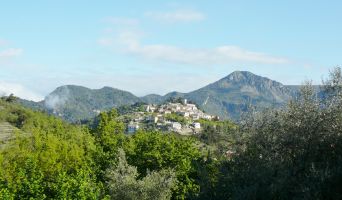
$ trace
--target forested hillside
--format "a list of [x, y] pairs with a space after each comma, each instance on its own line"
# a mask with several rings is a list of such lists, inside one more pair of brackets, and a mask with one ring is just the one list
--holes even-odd
[[324, 85], [322, 98], [318, 98], [312, 86], [308, 84], [301, 88], [299, 96], [291, 100], [284, 108], [278, 109], [271, 108], [262, 112], [255, 112], [237, 124], [227, 121], [202, 121], [203, 129], [198, 135], [188, 136], [150, 131], [140, 131], [132, 135], [125, 135], [125, 125], [118, 120], [119, 114], [115, 109], [99, 114], [91, 126], [70, 124], [52, 116], [25, 108], [17, 104], [13, 96], [0, 98], [0, 123], [12, 128], [6, 130], [6, 137], [1, 137], [0, 161], [0, 199], [175, 199], [342, 199], [342, 78], [340, 69], [336, 68]]

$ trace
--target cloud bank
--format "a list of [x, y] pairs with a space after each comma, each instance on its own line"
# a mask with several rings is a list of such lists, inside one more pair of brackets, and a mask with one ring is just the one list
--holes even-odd
[[63, 86], [62, 88], [61, 86], [59, 93], [57, 94], [51, 94], [46, 97], [44, 102], [46, 106], [50, 109], [54, 109], [54, 110], [58, 109], [58, 107], [62, 105], [68, 100], [70, 93], [70, 92], [67, 86]]
[[119, 33], [116, 39], [112, 38], [105, 38], [98, 40], [99, 45], [116, 47], [125, 53], [131, 55], [154, 61], [164, 61], [172, 63], [195, 65], [231, 64], [239, 62], [239, 63], [277, 64], [285, 64], [290, 63], [289, 59], [281, 57], [269, 55], [265, 53], [252, 51], [233, 45], [224, 45], [213, 48], [187, 48], [161, 44], [144, 44], [139, 40], [140, 36], [133, 32], [127, 31]]

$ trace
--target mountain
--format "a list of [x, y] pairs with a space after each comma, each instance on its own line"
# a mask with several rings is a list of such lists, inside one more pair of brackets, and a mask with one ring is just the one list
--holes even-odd
[[151, 104], [157, 104], [162, 103], [166, 101], [171, 98], [179, 98], [177, 97], [184, 98], [186, 94], [187, 93], [182, 93], [174, 91], [174, 92], [167, 93], [167, 94], [163, 96], [155, 94], [152, 94], [141, 97], [141, 100], [146, 103]]
[[270, 107], [278, 107], [283, 105], [291, 98], [295, 95], [298, 90], [299, 86], [286, 86], [276, 81], [245, 71], [236, 71], [213, 83], [189, 93], [171, 92], [163, 96], [155, 94], [151, 94], [140, 98], [129, 92], [109, 87], [104, 87], [100, 89], [90, 89], [82, 86], [68, 85], [59, 87], [47, 96], [43, 101], [38, 103], [21, 100], [24, 105], [38, 109], [44, 109], [65, 119], [73, 122], [90, 119], [95, 116], [100, 111], [124, 105], [131, 105], [140, 102], [159, 104], [171, 98], [186, 98], [195, 103], [203, 110], [208, 113], [219, 116], [224, 119], [231, 119], [238, 120], [243, 113], [248, 111], [249, 106], [254, 106], [258, 109]]
[[34, 110], [46, 110], [46, 108], [44, 104], [44, 101], [36, 102], [24, 99], [18, 98], [17, 101], [22, 105], [26, 107], [30, 108]]
[[286, 86], [280, 83], [267, 78], [259, 76], [247, 71], [235, 71], [229, 75], [213, 83], [194, 91], [187, 93], [172, 92], [167, 94], [164, 96], [154, 96], [154, 102], [147, 96], [143, 97], [142, 99], [149, 103], [156, 103], [165, 101], [171, 97], [175, 98], [179, 97], [188, 99], [198, 104], [201, 109], [208, 113], [217, 115], [225, 119], [229, 118], [237, 120], [243, 112], [247, 112], [250, 105], [254, 106], [259, 109], [270, 107], [278, 107], [282, 105], [295, 95], [298, 90], [299, 86]]
[[151, 104], [159, 104], [163, 102], [164, 100], [164, 96], [163, 96], [156, 94], [151, 94], [141, 97], [141, 100], [146, 103]]
[[244, 71], [236, 71], [218, 81], [196, 90], [185, 95], [185, 97], [197, 103], [206, 112], [215, 114], [221, 117], [226, 118], [238, 119], [241, 115], [242, 112], [248, 111], [249, 104], [260, 109], [273, 106], [277, 107], [282, 105], [287, 102], [290, 98], [294, 96], [296, 92], [290, 87], [285, 86], [278, 82], [269, 79], [265, 77], [258, 76], [250, 72]]
[[72, 85], [66, 85], [57, 88], [44, 99], [43, 103], [48, 111], [57, 115], [69, 121], [76, 122], [76, 121], [85, 120], [89, 119], [97, 115], [99, 111], [108, 110], [114, 107], [133, 104], [142, 101], [138, 97], [126, 91], [121, 90], [109, 87], [104, 87], [100, 89], [90, 89], [85, 87]]

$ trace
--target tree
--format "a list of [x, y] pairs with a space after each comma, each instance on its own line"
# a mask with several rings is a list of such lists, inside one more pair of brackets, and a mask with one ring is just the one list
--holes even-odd
[[6, 101], [11, 103], [16, 101], [18, 98], [12, 94], [10, 94], [6, 99]]
[[142, 176], [146, 175], [148, 171], [158, 171], [164, 169], [173, 169], [177, 179], [177, 185], [172, 188], [173, 192], [173, 199], [183, 199], [190, 195], [197, 195], [200, 186], [196, 183], [197, 173], [195, 166], [196, 161], [200, 160], [200, 154], [192, 139], [181, 138], [174, 135], [155, 132], [143, 132], [141, 131], [130, 137], [125, 147], [125, 151], [128, 156], [128, 163], [137, 167], [138, 171]]
[[332, 97], [334, 97], [342, 95], [342, 72], [340, 67], [336, 67], [331, 71], [330, 71], [328, 79], [323, 81], [323, 83], [321, 90], [322, 88], [323, 96], [327, 98]]
[[5, 115], [0, 119], [9, 122], [18, 128], [13, 137], [4, 147], [0, 149], [0, 199], [96, 199], [100, 198], [101, 190], [100, 183], [97, 182], [94, 168], [94, 159], [95, 147], [94, 140], [86, 128], [81, 127], [68, 124], [59, 119], [47, 115], [39, 112], [34, 112], [24, 108], [16, 104], [0, 102], [1, 109], [0, 116]]
[[115, 108], [108, 112], [103, 112], [98, 116], [97, 121], [97, 125], [93, 132], [94, 137], [95, 135], [98, 150], [97, 152], [96, 161], [100, 169], [103, 171], [116, 162], [118, 148], [122, 146], [125, 139], [124, 132], [125, 128], [124, 123], [117, 120], [118, 114]]
[[162, 170], [158, 172], [148, 172], [145, 177], [139, 178], [139, 174], [136, 167], [129, 165], [126, 160], [125, 153], [121, 148], [118, 154], [118, 162], [117, 166], [111, 168], [106, 171], [107, 182], [106, 182], [110, 193], [111, 199], [129, 200], [133, 200], [137, 199], [146, 200], [154, 199], [159, 200], [165, 200], [171, 198], [171, 189], [176, 183], [175, 175], [172, 171], [168, 170]]
[[286, 108], [279, 110], [268, 110], [253, 117], [252, 121], [247, 122], [241, 129], [243, 133], [243, 144], [233, 159], [223, 163], [221, 170], [222, 176], [216, 189], [218, 199], [294, 199], [298, 198], [303, 199], [341, 199], [342, 177], [342, 105], [341, 100], [337, 101], [333, 104], [327, 101], [318, 99], [314, 89], [311, 85], [307, 84], [301, 90], [299, 97], [291, 101]]

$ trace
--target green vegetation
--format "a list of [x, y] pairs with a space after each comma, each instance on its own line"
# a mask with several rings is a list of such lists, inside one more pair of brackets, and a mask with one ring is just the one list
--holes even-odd
[[207, 150], [211, 151], [210, 153], [214, 154], [218, 157], [224, 155], [227, 150], [232, 150], [236, 146], [235, 145], [239, 140], [240, 135], [237, 131], [239, 127], [235, 124], [229, 121], [212, 121], [201, 119], [197, 121], [199, 121], [202, 127], [202, 129], [201, 134], [195, 136], [200, 140], [198, 141], [200, 141], [206, 145], [207, 149]]
[[183, 125], [188, 123], [186, 118], [175, 113], [170, 113], [172, 114], [166, 114], [165, 117], [166, 120], [174, 122], [178, 122], [182, 124]]
[[[50, 117], [42, 113], [30, 111], [12, 103], [1, 100], [0, 120], [9, 122], [21, 130], [9, 144], [0, 152], [0, 195], [1, 199], [47, 199], [52, 198], [61, 199], [65, 198], [82, 199], [95, 199], [99, 197], [101, 185], [97, 183], [93, 171], [95, 164], [92, 160], [93, 155], [96, 149], [93, 138], [87, 130], [81, 127], [73, 126], [53, 117]], [[23, 137], [24, 133], [31, 135]]]
[[91, 89], [79, 86], [69, 85], [65, 85], [57, 88], [45, 98], [43, 103], [46, 110], [70, 122], [77, 123], [81, 123], [85, 121], [89, 120], [93, 118], [97, 115], [99, 111], [107, 111], [114, 107], [119, 107], [125, 105], [129, 105], [134, 104], [141, 101], [139, 98], [128, 92], [108, 87], [104, 87], [100, 89]]
[[302, 88], [298, 97], [289, 102], [287, 106], [281, 109], [270, 109], [254, 114], [237, 124], [227, 121], [212, 121], [200, 120], [202, 132], [195, 136], [182, 136], [151, 131], [139, 131], [133, 135], [125, 135], [125, 126], [119, 119], [119, 112], [114, 109], [100, 114], [90, 126], [73, 125], [41, 112], [32, 111], [17, 104], [14, 97], [0, 98], [0, 134], [6, 137], [1, 137], [0, 162], [0, 199], [160, 199], [332, 199], [342, 199], [342, 81], [341, 70], [336, 68], [322, 90], [323, 94], [317, 95], [311, 85], [307, 84]]
[[192, 194], [197, 192], [199, 188], [195, 181], [196, 175], [195, 164], [200, 158], [199, 152], [196, 148], [192, 139], [188, 138], [181, 138], [174, 135], [158, 133], [158, 132], [139, 132], [129, 139], [126, 148], [129, 163], [133, 165], [137, 166], [139, 172], [144, 175], [150, 170], [155, 170], [170, 169], [174, 170], [177, 180], [177, 185], [173, 188], [174, 194], [177, 199], [183, 199], [188, 194]]
[[118, 156], [118, 163], [116, 167], [108, 169], [106, 173], [108, 180], [107, 185], [108, 183], [109, 192], [112, 199], [128, 200], [133, 199], [140, 199], [144, 200], [157, 199], [163, 200], [170, 199], [172, 193], [171, 192], [172, 187], [176, 184], [176, 180], [172, 171], [168, 170], [163, 170], [159, 172], [155, 172], [149, 173], [144, 177], [138, 180], [139, 174], [136, 167], [131, 166], [127, 163], [124, 151], [120, 148]]
[[145, 112], [145, 110], [146, 110], [144, 106], [148, 104], [141, 102], [137, 102], [137, 103], [130, 105], [124, 105], [117, 108], [118, 113], [121, 115], [123, 115], [136, 112]]
[[[198, 186], [195, 181], [196, 176], [195, 163], [200, 157], [199, 153], [193, 144], [192, 139], [180, 138], [174, 135], [168, 135], [155, 132], [145, 133], [141, 132], [129, 137], [124, 135], [125, 128], [123, 123], [117, 120], [118, 114], [115, 109], [108, 112], [101, 113], [95, 121], [94, 129], [90, 129], [84, 126], [72, 125], [40, 112], [35, 112], [24, 108], [12, 102], [1, 100], [0, 121], [10, 123], [21, 131], [10, 141], [6, 141], [6, 147], [0, 153], [0, 195], [1, 199], [27, 199], [31, 198], [40, 199], [98, 199], [109, 198], [118, 199], [120, 194], [127, 194], [129, 188], [121, 187], [125, 185], [131, 187], [131, 194], [126, 199], [134, 198], [138, 195], [146, 199], [153, 197], [167, 200], [171, 194], [174, 199], [182, 199], [198, 191]], [[128, 156], [127, 161], [121, 154], [120, 148], [124, 150]], [[128, 178], [117, 182], [117, 176]], [[122, 167], [127, 167], [127, 171], [123, 171]], [[26, 133], [30, 134], [29, 138]]]

